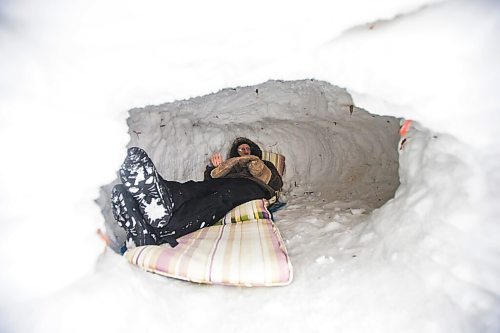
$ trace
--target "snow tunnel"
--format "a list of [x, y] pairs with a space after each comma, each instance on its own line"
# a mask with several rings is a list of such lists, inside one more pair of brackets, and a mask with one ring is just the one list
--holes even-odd
[[[381, 206], [393, 197], [399, 185], [398, 166], [398, 148], [400, 119], [390, 116], [375, 115], [354, 105], [352, 98], [346, 90], [326, 82], [311, 79], [298, 81], [270, 81], [254, 86], [230, 88], [205, 96], [154, 106], [132, 109], [128, 121], [130, 139], [129, 146], [138, 146], [146, 150], [165, 179], [181, 181], [201, 180], [210, 156], [213, 152], [228, 152], [230, 143], [238, 136], [249, 137], [266, 150], [282, 154], [286, 157], [286, 172], [284, 176], [284, 194], [281, 200], [287, 201], [295, 197], [311, 197], [336, 209], [357, 209], [367, 213]], [[117, 181], [102, 188], [98, 202], [105, 217], [107, 232], [119, 239], [124, 238], [124, 233], [113, 220], [109, 202], [111, 188]]]

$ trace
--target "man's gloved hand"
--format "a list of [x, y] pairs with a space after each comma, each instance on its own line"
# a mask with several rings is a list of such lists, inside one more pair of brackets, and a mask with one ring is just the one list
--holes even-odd
[[263, 161], [257, 158], [256, 160], [251, 160], [247, 165], [249, 171], [254, 177], [259, 179], [265, 183], [268, 184], [271, 178], [272, 174], [271, 170], [267, 167]]

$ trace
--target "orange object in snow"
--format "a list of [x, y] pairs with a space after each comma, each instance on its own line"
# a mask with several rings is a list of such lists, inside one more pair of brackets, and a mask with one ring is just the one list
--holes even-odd
[[109, 238], [101, 229], [97, 229], [97, 233], [100, 238], [104, 241], [107, 246], [111, 243]]
[[399, 132], [401, 136], [405, 136], [407, 133], [412, 122], [412, 120], [406, 120], [401, 127]]

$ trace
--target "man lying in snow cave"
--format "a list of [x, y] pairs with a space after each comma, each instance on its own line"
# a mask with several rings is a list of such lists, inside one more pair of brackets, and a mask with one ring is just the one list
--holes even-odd
[[235, 207], [249, 201], [262, 198], [270, 199], [281, 189], [283, 182], [276, 168], [271, 162], [262, 160], [262, 151], [254, 142], [246, 138], [240, 137], [233, 142], [228, 159], [223, 161], [220, 153], [216, 153], [211, 156], [211, 164], [206, 167], [204, 181], [189, 181], [184, 183], [164, 180], [158, 173], [153, 163], [145, 151], [137, 147], [128, 148], [127, 156], [120, 169], [120, 178], [122, 183], [113, 188], [111, 201], [114, 218], [127, 234], [127, 246], [157, 245], [167, 243], [174, 247], [178, 244], [176, 239], [201, 228], [213, 225]]

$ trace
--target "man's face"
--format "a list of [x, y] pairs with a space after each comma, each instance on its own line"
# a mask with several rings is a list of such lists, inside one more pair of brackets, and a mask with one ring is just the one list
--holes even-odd
[[251, 152], [250, 147], [249, 145], [244, 143], [244, 144], [239, 145], [237, 150], [239, 155], [241, 156], [250, 155]]

